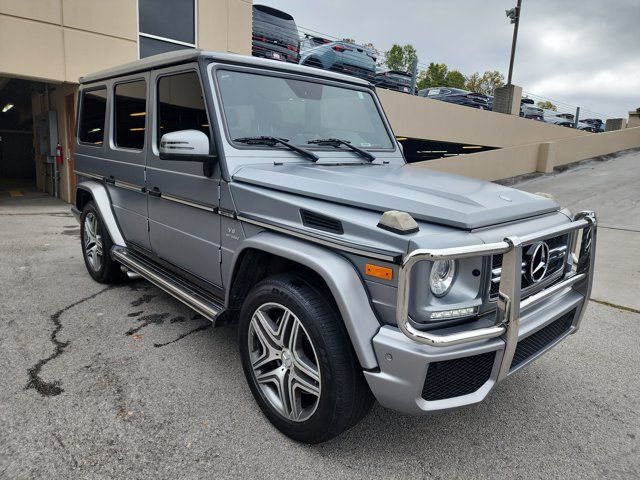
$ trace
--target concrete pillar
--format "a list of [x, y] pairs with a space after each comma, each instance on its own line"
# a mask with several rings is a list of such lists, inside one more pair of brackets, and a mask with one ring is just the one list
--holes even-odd
[[635, 111], [629, 112], [629, 119], [627, 124], [627, 128], [640, 127], [640, 107], [639, 109]]
[[493, 111], [508, 114], [519, 116], [520, 114], [520, 107], [522, 95], [522, 88], [515, 85], [506, 85], [502, 87], [496, 88], [494, 92]]
[[620, 118], [617, 118], [613, 119], [608, 119], [606, 120], [605, 129], [606, 132], [610, 131], [621, 130], [623, 127], [624, 119]]
[[549, 173], [553, 172], [555, 164], [556, 152], [556, 142], [543, 142], [545, 143], [540, 143], [538, 153], [538, 159], [536, 171], [542, 173]]

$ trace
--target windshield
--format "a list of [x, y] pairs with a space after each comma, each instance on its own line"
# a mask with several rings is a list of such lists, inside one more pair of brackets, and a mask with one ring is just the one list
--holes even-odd
[[393, 143], [370, 93], [343, 87], [339, 87], [308, 81], [226, 70], [218, 70], [217, 77], [228, 131], [231, 139], [262, 136], [271, 136], [286, 139], [292, 144], [312, 148], [307, 142], [318, 139], [338, 138], [364, 149], [393, 149]]

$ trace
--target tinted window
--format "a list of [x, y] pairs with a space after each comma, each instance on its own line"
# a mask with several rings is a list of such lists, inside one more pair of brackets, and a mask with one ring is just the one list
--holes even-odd
[[140, 32], [189, 43], [195, 44], [195, 15], [194, 0], [139, 0], [139, 24]]
[[162, 135], [174, 131], [192, 129], [201, 131], [209, 136], [209, 124], [206, 112], [201, 86], [196, 72], [189, 72], [160, 78], [158, 85], [159, 112], [158, 119], [158, 136], [157, 140], [158, 146]]
[[182, 45], [159, 40], [141, 36], [139, 37], [140, 47], [140, 58], [143, 58], [158, 54], [174, 51], [193, 48]]
[[103, 144], [106, 108], [106, 88], [101, 88], [82, 92], [81, 108], [78, 137], [81, 142], [99, 145]]
[[115, 85], [115, 132], [114, 136], [115, 144], [120, 147], [138, 149], [142, 149], [144, 145], [144, 141], [146, 110], [146, 81], [137, 81], [128, 83]]

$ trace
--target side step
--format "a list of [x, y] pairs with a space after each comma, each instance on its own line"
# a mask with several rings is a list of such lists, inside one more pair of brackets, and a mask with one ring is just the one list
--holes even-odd
[[216, 319], [224, 312], [224, 305], [197, 287], [178, 277], [174, 274], [134, 252], [124, 247], [118, 246], [113, 246], [111, 252], [112, 258], [157, 286], [205, 317], [215, 323]]

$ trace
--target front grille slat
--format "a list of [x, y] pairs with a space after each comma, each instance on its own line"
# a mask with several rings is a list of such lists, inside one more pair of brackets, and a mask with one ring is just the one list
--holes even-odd
[[470, 394], [476, 391], [489, 380], [494, 363], [496, 351], [478, 355], [431, 363], [428, 368], [422, 392], [422, 399], [429, 401], [441, 400]]
[[560, 317], [553, 322], [529, 336], [518, 342], [510, 368], [514, 369], [528, 359], [541, 351], [569, 330], [573, 322], [576, 310], [574, 309]]
[[[564, 234], [559, 236], [545, 239], [545, 241], [549, 247], [549, 262], [547, 271], [544, 278], [540, 282], [536, 283], [532, 282], [526, 274], [527, 264], [523, 260], [523, 273], [521, 279], [521, 286], [522, 298], [526, 298], [527, 296], [544, 287], [552, 284], [554, 280], [559, 280], [567, 258], [569, 238], [569, 234]], [[499, 292], [501, 271], [503, 256], [499, 254], [491, 257], [491, 280], [489, 290], [489, 296], [490, 300], [496, 300]]]

